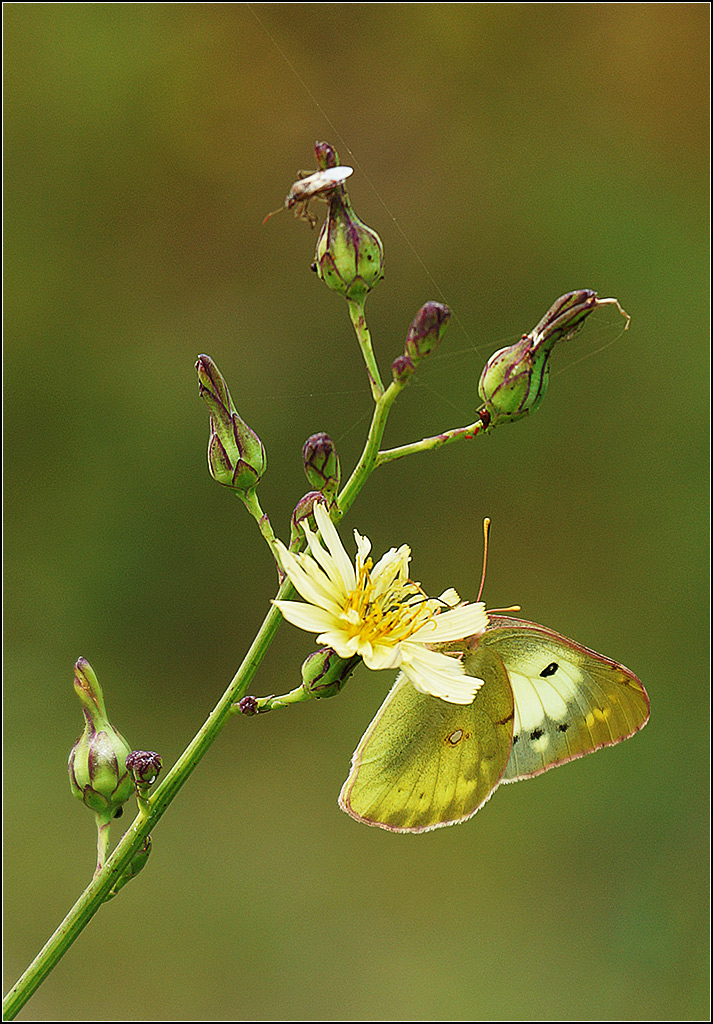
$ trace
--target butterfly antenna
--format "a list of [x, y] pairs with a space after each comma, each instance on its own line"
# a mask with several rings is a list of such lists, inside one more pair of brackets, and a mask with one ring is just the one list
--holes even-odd
[[489, 540], [489, 534], [491, 521], [487, 516], [483, 522], [484, 544], [482, 572], [480, 586], [476, 602], [480, 601], [484, 586], [487, 564], [487, 560]]
[[[489, 536], [491, 521], [487, 516], [483, 522], [484, 541], [483, 564], [480, 587], [476, 601], [480, 601], [484, 586], [486, 572], [489, 543]], [[515, 605], [507, 608], [489, 609], [489, 614], [498, 614], [504, 612], [521, 611], [521, 606]]]

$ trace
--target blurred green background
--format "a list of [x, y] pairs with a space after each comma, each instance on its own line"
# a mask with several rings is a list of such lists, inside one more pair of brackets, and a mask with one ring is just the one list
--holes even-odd
[[[21, 1019], [434, 1019], [708, 1019], [708, 4], [8, 4], [5, 13], [6, 302], [5, 349], [6, 986], [12, 984], [88, 882], [94, 862], [94, 820], [70, 794], [64, 763], [82, 722], [71, 684], [76, 657], [88, 657], [104, 687], [111, 717], [135, 747], [159, 750], [170, 767], [229, 681], [274, 595], [274, 567], [251, 519], [206, 472], [207, 412], [197, 393], [194, 358], [207, 351], [226, 374], [237, 406], [269, 450], [261, 499], [281, 535], [305, 484], [299, 452], [307, 435], [326, 429], [350, 471], [365, 436], [371, 401], [344, 303], [309, 272], [316, 234], [286, 213], [261, 226], [324, 138], [356, 169], [349, 190], [357, 212], [385, 241], [386, 275], [366, 306], [377, 355], [386, 374], [417, 308], [429, 298], [447, 302], [455, 312], [445, 342], [395, 406], [385, 439], [389, 447], [474, 420], [478, 376], [488, 354], [532, 327], [561, 293], [585, 286], [618, 298], [633, 318], [628, 333], [613, 307], [596, 312], [575, 341], [556, 349], [549, 395], [537, 415], [475, 441], [396, 463], [375, 475], [343, 525], [347, 544], [354, 525], [373, 540], [375, 554], [404, 541], [414, 548], [413, 573], [432, 594], [451, 586], [474, 599], [480, 574], [482, 517], [494, 520], [486, 602], [508, 605], [633, 668], [650, 691], [652, 722], [631, 741], [521, 786], [505, 787], [471, 823], [415, 837], [361, 827], [335, 804], [354, 748], [394, 675], [359, 672], [341, 696], [228, 726], [160, 824], [146, 873], [101, 911], [22, 1013]], [[286, 625], [258, 673], [256, 693], [293, 687], [311, 639]]]

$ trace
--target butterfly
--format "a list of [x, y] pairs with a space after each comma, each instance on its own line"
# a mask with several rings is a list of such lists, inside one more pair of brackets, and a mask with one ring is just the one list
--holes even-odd
[[417, 691], [403, 675], [399, 676], [353, 754], [351, 770], [338, 798], [341, 808], [360, 822], [397, 832], [421, 832], [467, 820], [481, 808], [499, 784], [529, 778], [598, 749], [622, 741], [641, 729], [649, 719], [649, 698], [639, 679], [627, 668], [543, 626], [507, 616], [491, 615], [486, 633], [461, 645], [466, 673], [484, 680], [471, 705], [456, 705]]

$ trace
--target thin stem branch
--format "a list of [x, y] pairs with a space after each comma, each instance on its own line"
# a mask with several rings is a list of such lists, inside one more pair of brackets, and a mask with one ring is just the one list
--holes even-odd
[[376, 403], [384, 393], [384, 388], [372, 346], [371, 337], [365, 318], [364, 305], [347, 298], [349, 313], [363, 356], [366, 366], [373, 397]]
[[348, 510], [371, 473], [376, 468], [379, 448], [391, 407], [404, 385], [393, 381], [376, 403], [372, 418], [366, 443], [361, 456], [349, 479], [337, 498], [338, 512], [333, 518], [337, 523]]
[[469, 425], [455, 429], [405, 445], [396, 448], [379, 451], [375, 461], [375, 468], [408, 455], [436, 449], [459, 440], [465, 440], [473, 438], [484, 430], [484, 423], [480, 419]]
[[97, 816], [97, 862], [94, 877], [97, 876], [104, 866], [109, 844], [111, 821], [103, 821], [101, 817]]

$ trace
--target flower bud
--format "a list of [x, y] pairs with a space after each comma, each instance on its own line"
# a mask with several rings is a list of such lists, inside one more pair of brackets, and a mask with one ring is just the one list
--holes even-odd
[[595, 292], [588, 290], [579, 290], [566, 294], [558, 299], [530, 334], [525, 334], [519, 342], [499, 350], [488, 361], [482, 373], [479, 384], [479, 394], [485, 405], [479, 412], [486, 427], [516, 420], [538, 408], [546, 392], [549, 378], [549, 358], [556, 341], [570, 337], [582, 326], [585, 319], [597, 306], [617, 301], [609, 299], [599, 300]]
[[246, 695], [238, 702], [238, 706], [241, 713], [247, 716], [252, 716], [259, 713], [259, 706], [257, 698], [251, 695]]
[[68, 767], [71, 788], [74, 795], [92, 809], [102, 822], [107, 822], [120, 814], [122, 806], [133, 793], [133, 783], [126, 766], [126, 759], [132, 750], [124, 738], [108, 721], [103, 695], [95, 674], [86, 660], [81, 657], [75, 665], [74, 688], [81, 702], [86, 724], [83, 732], [70, 752]]
[[295, 550], [299, 543], [304, 537], [302, 523], [307, 520], [313, 532], [317, 532], [318, 528], [313, 513], [315, 502], [324, 502], [325, 498], [321, 491], [310, 491], [299, 500], [292, 514], [291, 521], [291, 533], [289, 550]]
[[225, 381], [213, 360], [208, 355], [200, 355], [196, 364], [199, 382], [199, 394], [205, 400], [210, 412], [210, 427], [211, 431], [208, 448], [208, 463], [211, 474], [216, 481], [237, 491], [246, 492], [254, 490], [266, 469], [266, 456], [264, 448], [257, 434], [241, 419], [236, 410]]
[[392, 376], [395, 383], [401, 384], [405, 384], [413, 375], [415, 368], [413, 361], [408, 355], [402, 354], [395, 359], [392, 364]]
[[362, 222], [354, 212], [344, 185], [340, 185], [330, 192], [328, 200], [329, 206], [328, 215], [322, 227], [317, 243], [314, 267], [318, 275], [329, 287], [355, 302], [363, 304], [368, 293], [383, 276], [383, 246], [378, 234]]
[[339, 166], [340, 162], [337, 152], [329, 143], [319, 141], [315, 143], [315, 154], [317, 166], [319, 170], [325, 170]]
[[302, 686], [313, 697], [318, 699], [330, 697], [336, 695], [346, 683], [361, 660], [358, 655], [346, 659], [339, 657], [332, 648], [326, 647], [318, 650], [311, 654], [304, 662], [301, 669], [303, 682]]
[[450, 318], [450, 311], [447, 306], [431, 301], [422, 306], [410, 326], [406, 341], [404, 354], [410, 358], [416, 368], [422, 359], [437, 348]]
[[136, 785], [142, 788], [150, 787], [155, 781], [161, 771], [162, 759], [157, 752], [136, 750], [130, 752], [126, 759], [126, 766], [132, 776]]
[[129, 863], [127, 867], [114, 884], [106, 897], [105, 902], [114, 897], [126, 883], [136, 877], [145, 866], [152, 849], [152, 840], [149, 834], [144, 840], [142, 845]]
[[327, 434], [322, 432], [315, 434], [308, 438], [303, 447], [303, 459], [306, 476], [310, 484], [328, 498], [335, 498], [338, 491], [340, 482], [340, 468], [339, 461], [333, 441]]

